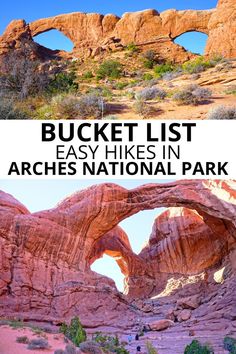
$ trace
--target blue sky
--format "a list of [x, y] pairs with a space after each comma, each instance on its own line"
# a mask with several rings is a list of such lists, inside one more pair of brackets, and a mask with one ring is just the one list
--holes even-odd
[[[0, 180], [0, 189], [11, 194], [20, 201], [32, 212], [52, 208], [62, 199], [74, 192], [94, 184], [106, 182], [108, 181], [103, 181], [89, 180], [85, 181], [63, 180]], [[127, 233], [134, 252], [139, 253], [144, 243], [149, 238], [154, 220], [165, 208], [160, 208], [148, 211], [143, 211], [121, 222], [120, 225]], [[93, 264], [92, 269], [97, 272], [108, 276], [115, 280], [117, 286], [121, 291], [123, 288], [123, 276], [121, 273], [119, 268], [114, 260], [108, 256], [104, 256], [102, 259], [98, 260]], [[111, 183], [116, 183], [126, 188], [131, 189], [146, 183], [152, 183], [156, 181], [140, 180], [135, 180], [131, 181], [125, 180], [118, 180]], [[167, 183], [169, 180], [158, 180], [157, 183]]]
[[[112, 1], [92, 0], [83, 1], [81, 0], [42, 0], [38, 1], [26, 0], [16, 0], [12, 1], [0, 1], [0, 8], [1, 17], [0, 26], [0, 33], [2, 33], [9, 22], [14, 19], [24, 19], [28, 22], [45, 17], [54, 16], [60, 14], [74, 12], [96, 12], [105, 14], [109, 13], [113, 13], [120, 16], [125, 12], [143, 10], [149, 8], [155, 8], [160, 12], [171, 8], [175, 8], [179, 10], [188, 9], [209, 9], [215, 7], [217, 3], [217, 0], [180, 0], [182, 1], [172, 0], [163, 1], [157, 0], [141, 0]], [[71, 46], [69, 40], [53, 32], [49, 33], [39, 38], [37, 38], [38, 42], [51, 48], [70, 50]], [[185, 38], [179, 40], [181, 44], [195, 52], [202, 52], [203, 48], [203, 40], [204, 36], [198, 35], [190, 34], [185, 36]]]

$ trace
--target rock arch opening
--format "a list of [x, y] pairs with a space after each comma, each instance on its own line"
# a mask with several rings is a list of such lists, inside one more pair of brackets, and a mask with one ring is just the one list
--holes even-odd
[[63, 33], [56, 29], [52, 29], [41, 33], [34, 36], [34, 41], [42, 46], [52, 50], [54, 51], [56, 50], [68, 52], [72, 52], [74, 45], [72, 41], [66, 36]]
[[197, 54], [203, 55], [205, 50], [208, 38], [208, 35], [204, 33], [196, 31], [190, 31], [182, 34], [174, 39], [174, 43], [175, 43], [181, 46], [188, 51]]
[[112, 279], [115, 283], [117, 288], [120, 292], [124, 292], [124, 283], [125, 275], [122, 273], [120, 268], [117, 262], [113, 257], [106, 254], [102, 254], [104, 255], [100, 258], [94, 261], [91, 266], [91, 270], [95, 271], [95, 272], [108, 277]]
[[150, 210], [144, 210], [139, 212], [124, 220], [119, 224], [122, 228], [127, 234], [133, 251], [135, 254], [139, 254], [145, 246], [149, 239], [150, 234], [151, 234], [154, 221], [166, 208], [159, 207], [161, 208], [157, 208]]

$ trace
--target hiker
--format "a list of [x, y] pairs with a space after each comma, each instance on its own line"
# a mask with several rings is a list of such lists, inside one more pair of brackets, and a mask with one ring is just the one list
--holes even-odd
[[139, 334], [136, 334], [135, 339], [137, 342], [139, 339]]
[[137, 346], [136, 350], [138, 351], [136, 352], [141, 352], [141, 347], [139, 346]]
[[144, 325], [143, 327], [143, 331], [144, 333], [148, 332], [148, 328]]
[[130, 335], [132, 334], [128, 335], [128, 343], [130, 344], [132, 340], [132, 335]]

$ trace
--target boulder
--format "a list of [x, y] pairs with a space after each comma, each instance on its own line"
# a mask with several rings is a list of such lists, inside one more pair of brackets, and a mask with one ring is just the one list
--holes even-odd
[[189, 310], [185, 309], [185, 310], [180, 311], [180, 313], [179, 313], [177, 318], [178, 320], [178, 322], [186, 321], [190, 319], [191, 317], [191, 310]]
[[166, 329], [174, 325], [174, 322], [168, 319], [161, 319], [163, 320], [158, 320], [151, 322], [148, 323], [148, 325], [152, 331], [161, 331]]

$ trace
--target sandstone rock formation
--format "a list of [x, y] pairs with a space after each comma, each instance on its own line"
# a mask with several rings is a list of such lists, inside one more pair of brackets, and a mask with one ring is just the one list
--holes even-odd
[[[173, 10], [169, 10], [159, 13], [155, 10], [148, 10], [131, 13], [126, 13], [120, 18], [111, 14], [106, 15], [78, 13], [66, 14], [44, 19], [40, 19], [28, 24], [21, 20], [17, 20], [10, 23], [5, 32], [0, 38], [0, 54], [3, 54], [12, 49], [18, 48], [20, 43], [24, 38], [32, 42], [34, 36], [53, 29], [59, 30], [73, 42], [74, 46], [73, 50], [70, 56], [82, 58], [84, 57], [95, 56], [103, 52], [107, 52], [121, 49], [131, 43], [135, 43], [142, 50], [154, 49], [158, 56], [159, 60], [170, 60], [176, 62], [182, 62], [192, 58], [194, 54], [188, 52], [182, 47], [174, 43], [175, 39], [182, 34], [191, 31], [195, 31], [206, 33], [209, 37], [206, 49], [206, 54], [210, 56], [217, 54], [221, 54], [228, 58], [234, 58], [236, 48], [235, 37], [235, 19], [236, 9], [234, 0], [220, 0], [216, 9], [200, 11], [194, 10], [179, 11]], [[64, 52], [56, 51], [52, 51], [37, 45], [38, 57], [47, 59], [54, 56], [69, 56]]]
[[[60, 322], [79, 314], [85, 326], [94, 327], [108, 325], [122, 328], [135, 322], [138, 309], [131, 307], [129, 298], [147, 297], [157, 295], [167, 287], [171, 278], [194, 276], [202, 272], [210, 270], [216, 271], [224, 261], [231, 275], [235, 274], [235, 266], [232, 255], [235, 249], [236, 229], [236, 181], [218, 181], [187, 180], [166, 184], [149, 184], [130, 190], [111, 184], [96, 185], [74, 194], [64, 200], [52, 209], [31, 214], [20, 202], [4, 192], [0, 193], [0, 315], [44, 321]], [[135, 255], [130, 246], [128, 237], [118, 225], [120, 221], [138, 212], [164, 206], [170, 208], [157, 218], [148, 244], [139, 255]], [[126, 291], [128, 298], [118, 292], [113, 281], [90, 270], [91, 264], [104, 253], [114, 257], [126, 277]], [[194, 294], [185, 287], [185, 297]], [[203, 277], [199, 277], [201, 283], [209, 280]]]
[[212, 15], [209, 22], [208, 26], [209, 32], [209, 40], [208, 40], [205, 52], [208, 55], [220, 53], [226, 57], [232, 58], [236, 58], [236, 35], [235, 31], [236, 25], [236, 5], [235, 0], [219, 0], [216, 10]]

